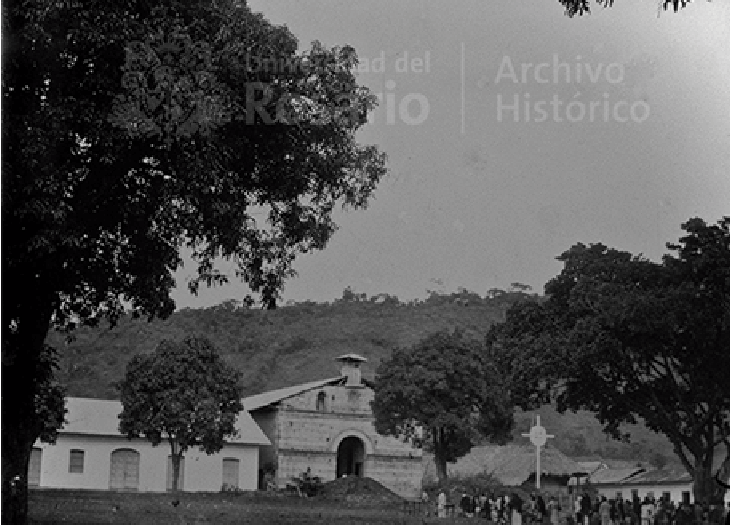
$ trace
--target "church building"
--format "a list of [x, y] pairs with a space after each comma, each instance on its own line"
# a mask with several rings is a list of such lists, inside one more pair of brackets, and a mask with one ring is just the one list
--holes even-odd
[[325, 482], [344, 476], [362, 476], [372, 478], [403, 497], [412, 498], [420, 496], [423, 471], [421, 449], [395, 437], [378, 434], [374, 427], [370, 403], [375, 393], [362, 378], [360, 365], [367, 360], [353, 353], [335, 358], [342, 364], [340, 376], [263, 393], [243, 399], [243, 405], [272, 443], [261, 447], [260, 462], [263, 470], [274, 469], [277, 486], [282, 487], [309, 469], [313, 476], [318, 476]]

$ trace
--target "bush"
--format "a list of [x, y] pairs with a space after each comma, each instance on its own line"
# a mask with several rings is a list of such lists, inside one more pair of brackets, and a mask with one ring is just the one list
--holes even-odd
[[236, 494], [240, 494], [246, 491], [238, 487], [233, 485], [229, 485], [224, 483], [221, 488], [221, 493]]
[[455, 496], [459, 497], [465, 492], [470, 495], [474, 495], [475, 491], [479, 494], [485, 493], [489, 494], [494, 493], [498, 495], [506, 493], [510, 494], [516, 492], [522, 497], [528, 494], [519, 488], [503, 486], [496, 478], [486, 473], [468, 476], [451, 475], [443, 485], [436, 481], [432, 481], [424, 483], [424, 490], [428, 493], [431, 500], [435, 500], [440, 490], [444, 488], [450, 501], [454, 501]]
[[321, 478], [317, 476], [313, 476], [308, 472], [302, 472], [299, 477], [293, 477], [291, 484], [296, 487], [300, 495], [308, 497], [313, 497], [317, 495], [321, 492], [323, 485]]

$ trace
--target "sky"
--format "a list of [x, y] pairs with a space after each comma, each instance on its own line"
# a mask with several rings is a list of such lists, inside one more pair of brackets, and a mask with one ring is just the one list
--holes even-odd
[[[359, 82], [382, 96], [381, 104], [358, 137], [362, 143], [375, 144], [388, 155], [389, 174], [380, 184], [366, 210], [338, 210], [334, 216], [339, 228], [324, 251], [300, 256], [293, 266], [299, 275], [287, 282], [281, 301], [332, 301], [347, 287], [369, 294], [388, 293], [405, 300], [426, 296], [428, 290], [450, 292], [462, 287], [484, 295], [488, 289], [519, 282], [531, 285], [537, 293], [562, 267], [555, 258], [576, 243], [601, 243], [660, 261], [666, 243], [678, 240], [684, 221], [696, 215], [712, 223], [730, 213], [730, 0], [698, 1], [678, 13], [657, 11], [657, 0], [617, 0], [611, 9], [596, 7], [590, 16], [567, 18], [557, 0], [357, 0], [249, 0], [249, 6], [276, 25], [286, 25], [305, 49], [316, 39], [329, 46], [351, 44], [359, 54]], [[212, 306], [228, 299], [241, 299], [250, 291], [236, 281], [231, 264], [222, 261], [219, 268], [231, 274], [231, 284], [190, 295], [186, 288], [195, 266], [189, 261], [176, 275], [177, 286], [172, 295], [179, 308]]]

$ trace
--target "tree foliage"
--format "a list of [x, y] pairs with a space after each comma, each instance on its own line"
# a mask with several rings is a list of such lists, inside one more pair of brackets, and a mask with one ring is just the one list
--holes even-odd
[[[564, 6], [566, 15], [570, 17], [587, 15], [591, 13], [591, 5], [594, 3], [605, 8], [613, 6], [615, 0], [596, 0], [593, 2], [590, 0], [557, 0]], [[675, 13], [691, 4], [693, 0], [658, 0], [660, 10], [667, 10], [672, 9]]]
[[[730, 217], [710, 226], [697, 217], [682, 225], [686, 233], [677, 244], [667, 244], [671, 251], [660, 264], [599, 244], [589, 245], [577, 244], [559, 257], [565, 268], [546, 285], [547, 302], [517, 304], [508, 313], [506, 324], [494, 327], [488, 337], [490, 352], [499, 355], [503, 373], [521, 377], [515, 384], [518, 403], [556, 401], [560, 410], [583, 409], [594, 411], [608, 433], [618, 438], [629, 438], [621, 433], [621, 425], [643, 419], [650, 428], [667, 436], [684, 466], [694, 477], [695, 498], [702, 502], [722, 497], [712, 479], [714, 471], [730, 466], [730, 390], [726, 386], [730, 359]], [[716, 447], [724, 447], [727, 453], [724, 466], [713, 464]]]
[[196, 446], [209, 455], [218, 452], [223, 448], [226, 437], [234, 436], [236, 418], [243, 408], [241, 401], [240, 372], [223, 361], [210, 342], [203, 338], [189, 337], [181, 342], [163, 341], [152, 355], [138, 354], [129, 362], [124, 379], [120, 385], [122, 409], [119, 427], [120, 432], [130, 438], [144, 437], [157, 447], [163, 440], [170, 443], [173, 467], [173, 490], [177, 491], [180, 462], [187, 450]]
[[71, 2], [34, 0], [6, 2], [3, 7], [4, 49], [3, 55], [2, 218], [5, 229], [3, 271], [10, 276], [3, 291], [3, 373], [22, 379], [24, 386], [13, 393], [16, 404], [3, 413], [8, 442], [23, 445], [3, 447], [3, 517], [22, 524], [27, 513], [25, 482], [12, 499], [9, 481], [18, 475], [25, 480], [30, 447], [38, 436], [35, 416], [39, 366], [45, 338], [51, 324], [68, 329], [80, 324], [117, 319], [125, 307], [146, 317], [167, 316], [175, 309], [170, 293], [183, 248], [192, 252], [199, 275], [189, 283], [192, 290], [229, 279], [214, 268], [217, 257], [229, 258], [237, 262], [237, 274], [272, 309], [297, 254], [323, 248], [336, 228], [331, 215], [337, 205], [364, 207], [385, 170], [385, 156], [374, 147], [357, 143], [356, 134], [376, 99], [355, 81], [356, 52], [350, 47], [327, 48], [317, 42], [302, 52], [288, 28], [272, 25], [238, 0], [138, 0]]
[[506, 403], [501, 382], [492, 365], [485, 357], [482, 344], [458, 331], [453, 333], [442, 331], [431, 335], [409, 348], [395, 349], [390, 359], [383, 360], [377, 370], [372, 405], [376, 428], [380, 433], [413, 439], [420, 431], [424, 433], [424, 445], [434, 452], [439, 479], [443, 481], [447, 478], [446, 464], [466, 454], [478, 440], [487, 437], [499, 442], [509, 440], [514, 422], [512, 408]]

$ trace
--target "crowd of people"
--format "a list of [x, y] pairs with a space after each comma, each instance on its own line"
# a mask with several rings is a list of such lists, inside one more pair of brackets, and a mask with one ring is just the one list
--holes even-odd
[[720, 505], [709, 505], [682, 503], [676, 504], [667, 497], [657, 499], [647, 496], [642, 500], [637, 496], [630, 500], [619, 496], [614, 500], [601, 495], [593, 498], [585, 492], [581, 498], [576, 498], [574, 512], [576, 523], [580, 525], [709, 525], [727, 523], [729, 509], [725, 509]]
[[[573, 509], [563, 509], [555, 496], [545, 496], [538, 494], [531, 494], [529, 500], [524, 501], [518, 493], [470, 493], [463, 492], [457, 502], [449, 502], [445, 491], [441, 490], [436, 499], [436, 515], [441, 518], [454, 514], [469, 518], [481, 518], [499, 525], [524, 525], [535, 523], [548, 525], [730, 525], [730, 505], [727, 509], [719, 505], [715, 506], [683, 503], [676, 504], [666, 497], [656, 500], [652, 497], [624, 499], [620, 496], [610, 500], [604, 496], [591, 496], [587, 493], [575, 498]], [[424, 491], [423, 500], [428, 510], [430, 508], [428, 496]]]
[[[522, 525], [523, 521], [528, 522], [538, 522], [553, 525], [559, 525], [560, 507], [556, 498], [552, 496], [546, 502], [542, 495], [532, 494], [529, 501], [524, 501], [516, 492], [509, 494], [505, 493], [501, 494], [483, 492], [470, 494], [463, 492], [457, 504], [448, 502], [446, 492], [442, 490], [437, 496], [436, 505], [436, 516], [443, 517], [455, 513], [464, 517], [473, 518], [482, 518], [493, 522], [499, 525]], [[428, 504], [428, 495], [424, 493], [424, 503]]]

